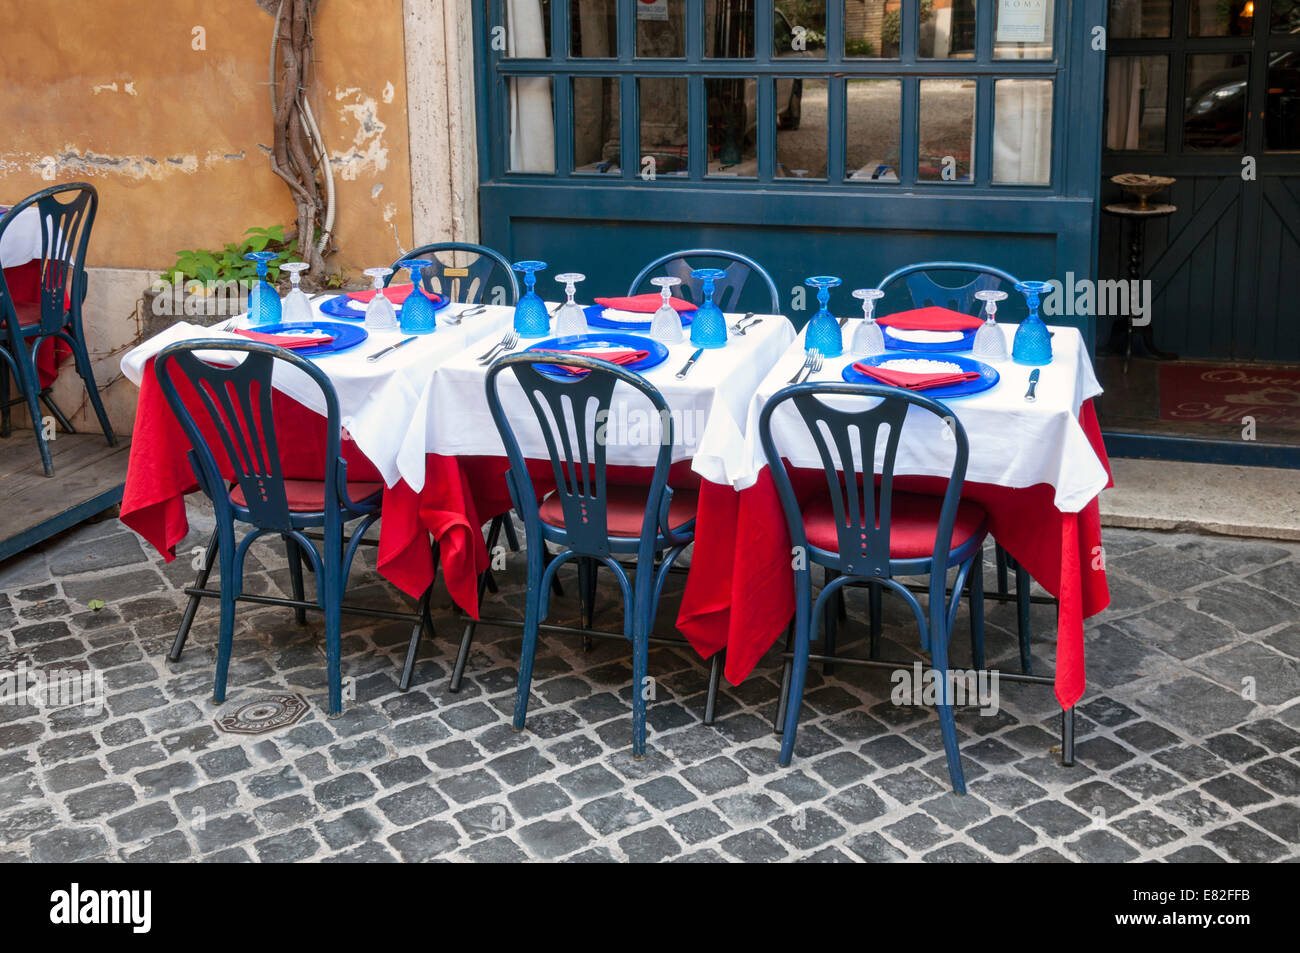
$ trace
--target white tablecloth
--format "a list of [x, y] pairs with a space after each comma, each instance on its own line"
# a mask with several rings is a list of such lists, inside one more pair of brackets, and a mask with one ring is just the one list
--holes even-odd
[[[1055, 489], [1055, 504], [1061, 512], [1078, 512], [1105, 487], [1109, 477], [1077, 420], [1082, 403], [1102, 392], [1080, 333], [1074, 328], [1054, 327], [1052, 363], [1043, 365], [1034, 403], [1024, 400], [1031, 368], [1008, 361], [994, 365], [1002, 377], [992, 389], [945, 403], [966, 429], [970, 447], [966, 481], [1019, 488], [1045, 483]], [[947, 477], [951, 472], [955, 444], [942, 420], [915, 407], [909, 413], [895, 473]], [[785, 386], [804, 361], [802, 332], [754, 392], [749, 406], [744, 463], [728, 470], [728, 481], [739, 490], [751, 486], [767, 463], [758, 434], [759, 413], [768, 399]], [[776, 448], [797, 468], [821, 468], [820, 456], [793, 404], [785, 404], [772, 418]], [[828, 360], [813, 380], [842, 382], [841, 370], [855, 359], [844, 356]], [[702, 442], [697, 460], [723, 456], [730, 448]], [[898, 356], [943, 359], [942, 353], [896, 352]], [[1010, 347], [1016, 325], [1001, 325]], [[851, 320], [842, 333], [848, 342], [857, 322]], [[694, 468], [714, 482], [721, 482], [698, 465]], [[878, 450], [877, 467], [883, 460], [883, 441]]]
[[[668, 359], [642, 375], [662, 393], [674, 422], [673, 462], [695, 458], [695, 468], [710, 479], [744, 457], [746, 445], [745, 427], [751, 394], [796, 336], [792, 324], [780, 315], [766, 315], [743, 336], [733, 335], [725, 348], [706, 350], [684, 380], [674, 377], [697, 348], [687, 340], [669, 347]], [[485, 387], [486, 369], [476, 361], [486, 347], [461, 354], [442, 363], [432, 380], [429, 394], [411, 421], [399, 458], [400, 475], [417, 491], [423, 486], [426, 454], [504, 456], [505, 451], [488, 408]], [[604, 434], [609, 465], [653, 466], [659, 449], [660, 424], [644, 397], [621, 383], [615, 390]], [[515, 425], [522, 452], [527, 458], [546, 459], [548, 454], [532, 409], [512, 373], [500, 377], [503, 408]], [[702, 464], [700, 455], [707, 444], [712, 462]], [[727, 315], [729, 327], [740, 315]]]
[[42, 256], [40, 218], [36, 206], [30, 206], [17, 214], [0, 235], [0, 268], [13, 268]]
[[[371, 332], [364, 343], [348, 351], [312, 359], [329, 377], [337, 392], [342, 425], [368, 459], [373, 462], [390, 488], [399, 481], [398, 456], [410, 420], [427, 399], [429, 384], [438, 366], [464, 351], [480, 353], [488, 339], [495, 341], [512, 322], [513, 307], [493, 307], [454, 326], [444, 322], [470, 306], [453, 304], [439, 313], [438, 329], [371, 363], [365, 357], [408, 336], [399, 331]], [[128, 352], [121, 361], [123, 374], [139, 385], [147, 360], [171, 342], [204, 337], [246, 338], [181, 321]], [[273, 386], [317, 413], [326, 411], [319, 386], [300, 370], [281, 363], [274, 369]], [[237, 363], [239, 356], [232, 352], [212, 352], [213, 362]], [[318, 313], [318, 320], [357, 324]], [[247, 324], [242, 316], [237, 325]]]

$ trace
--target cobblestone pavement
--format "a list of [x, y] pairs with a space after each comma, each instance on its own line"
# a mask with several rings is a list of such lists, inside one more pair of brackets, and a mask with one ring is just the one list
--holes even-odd
[[[1003, 684], [998, 715], [957, 714], [970, 794], [952, 795], [933, 711], [890, 704], [890, 673], [841, 666], [831, 678], [814, 669], [792, 768], [778, 770], [771, 722], [781, 669], [774, 653], [739, 687], [724, 686], [714, 727], [700, 723], [708, 669], [687, 647], [654, 649], [649, 758], [630, 759], [630, 652], [624, 642], [600, 642], [588, 653], [575, 638], [543, 638], [527, 734], [510, 730], [518, 630], [481, 628], [461, 693], [446, 691], [459, 628], [440, 589], [439, 638], [423, 645], [415, 688], [403, 695], [395, 687], [408, 628], [345, 618], [344, 669], [357, 694], [340, 719], [323, 717], [324, 660], [317, 621], [298, 627], [287, 610], [249, 606], [239, 612], [226, 712], [269, 691], [302, 692], [312, 705], [298, 723], [260, 736], [218, 731], [210, 695], [217, 612], [205, 602], [180, 664], [164, 659], [192, 574], [189, 554], [211, 522], [191, 504], [195, 530], [169, 566], [112, 518], [84, 526], [0, 567], [0, 672], [26, 665], [102, 670], [108, 695], [104, 710], [0, 705], [0, 860], [176, 860], [765, 860], [1270, 861], [1300, 857], [1300, 545], [1123, 531], [1105, 533], [1114, 607], [1087, 625], [1088, 690], [1079, 712], [1078, 764], [1064, 769], [1053, 752], [1060, 720], [1048, 687]], [[245, 587], [253, 593], [288, 592], [283, 552], [256, 544]], [[989, 606], [989, 662], [1016, 667], [1013, 605]], [[920, 658], [900, 603], [887, 599], [886, 633], [890, 658]], [[354, 577], [351, 600], [379, 607], [407, 605], [368, 566]], [[522, 557], [513, 556], [490, 612], [517, 615]], [[1035, 606], [1035, 664], [1050, 672], [1054, 610]], [[600, 615], [612, 629], [619, 621], [613, 588], [601, 590]], [[852, 592], [852, 630], [865, 628], [865, 593]], [[959, 621], [954, 662], [966, 665], [967, 631]], [[659, 631], [675, 616], [678, 591], [667, 596]], [[558, 612], [576, 613], [572, 575]]]

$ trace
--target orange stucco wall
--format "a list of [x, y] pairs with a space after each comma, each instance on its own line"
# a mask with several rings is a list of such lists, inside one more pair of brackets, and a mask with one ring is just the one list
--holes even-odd
[[[272, 140], [267, 68], [273, 17], [251, 0], [7, 0], [0, 4], [0, 203], [17, 199], [54, 182], [87, 180], [100, 190], [101, 204], [88, 263], [93, 266], [162, 269], [181, 248], [213, 248], [239, 238], [249, 226], [293, 225], [294, 215], [287, 189], [270, 168], [267, 150]], [[392, 260], [399, 248], [411, 245], [411, 211], [402, 0], [321, 0], [314, 25], [317, 64], [310, 100], [334, 164], [338, 198], [336, 263], [352, 270]]]

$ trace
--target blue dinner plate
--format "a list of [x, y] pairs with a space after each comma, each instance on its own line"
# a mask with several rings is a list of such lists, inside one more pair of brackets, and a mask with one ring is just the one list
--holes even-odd
[[[367, 302], [352, 298], [345, 294], [341, 294], [318, 302], [321, 313], [329, 316], [359, 321], [364, 320]], [[451, 303], [450, 298], [434, 294], [430, 294], [435, 311], [440, 311]], [[394, 310], [399, 316], [401, 312], [401, 304], [394, 303]]]
[[317, 357], [349, 350], [364, 342], [369, 334], [363, 327], [335, 322], [304, 322], [302, 323], [283, 323], [266, 326], [257, 326], [249, 329], [266, 334], [299, 334], [313, 330], [323, 331], [333, 336], [333, 340], [316, 346], [294, 349], [294, 353], [307, 357]]
[[[648, 357], [623, 366], [627, 370], [639, 372], [655, 367], [667, 360], [668, 350], [664, 344], [645, 336], [626, 333], [606, 332], [551, 338], [532, 345], [526, 350], [612, 350], [631, 349], [648, 351]], [[550, 375], [563, 379], [571, 379], [574, 375], [558, 370]]]
[[[997, 384], [1000, 376], [997, 370], [985, 363], [961, 356], [949, 354], [943, 356], [943, 360], [957, 365], [965, 372], [978, 372], [981, 378], [954, 385], [933, 388], [915, 392], [934, 399], [948, 399], [967, 396], [990, 389]], [[883, 383], [854, 370], [853, 363], [877, 366], [895, 360], [906, 359], [906, 354], [888, 353], [860, 359], [845, 365], [842, 376], [846, 382], [876, 384]]]
[[[645, 322], [621, 321], [606, 318], [602, 315], [606, 308], [597, 304], [584, 309], [589, 327], [615, 330], [636, 331], [648, 332], [654, 313], [647, 314]], [[695, 310], [678, 313], [684, 328], [690, 327]]]
[[892, 350], [897, 350], [937, 352], [970, 350], [973, 346], [976, 329], [970, 329], [963, 332], [960, 340], [945, 342], [920, 342], [910, 341], [894, 336], [890, 327], [881, 325], [886, 347]]

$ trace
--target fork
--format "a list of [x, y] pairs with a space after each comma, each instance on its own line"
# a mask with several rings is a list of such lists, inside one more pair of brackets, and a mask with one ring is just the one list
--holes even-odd
[[733, 332], [741, 333], [741, 326], [747, 321], [755, 316], [755, 312], [752, 311], [747, 313], [735, 322], [729, 329]]
[[810, 368], [805, 372], [801, 382], [806, 383], [812, 375], [821, 371], [823, 364], [823, 357], [818, 349], [813, 349], [809, 352], [813, 359]]
[[500, 352], [511, 350], [518, 344], [519, 338], [518, 333], [512, 330], [506, 333], [500, 342], [481, 357], [478, 362], [481, 366], [490, 363]]
[[469, 309], [453, 316], [449, 316], [446, 320], [446, 324], [453, 326], [459, 325], [464, 318], [470, 316], [475, 316], [482, 313], [486, 310], [486, 305], [479, 305]]
[[811, 368], [818, 353], [815, 348], [806, 352], [805, 361], [788, 382], [791, 385], [798, 383], [800, 376], [807, 370]]
[[736, 332], [737, 336], [744, 336], [747, 332], [758, 324], [762, 323], [763, 319], [761, 318], [756, 318], [751, 323], [739, 328]]

